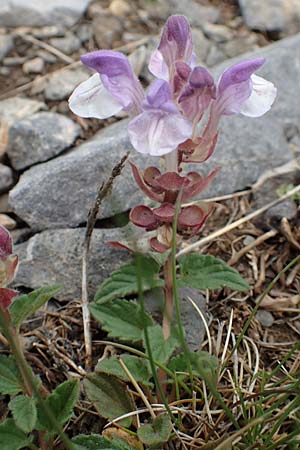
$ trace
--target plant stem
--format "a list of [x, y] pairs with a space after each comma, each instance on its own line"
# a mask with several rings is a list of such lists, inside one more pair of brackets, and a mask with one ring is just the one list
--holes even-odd
[[167, 260], [164, 267], [164, 275], [165, 285], [164, 289], [165, 295], [165, 302], [163, 316], [163, 320], [162, 327], [164, 339], [166, 340], [170, 337], [171, 331], [171, 326], [173, 311], [173, 298], [172, 275], [172, 259], [171, 254]]
[[20, 341], [18, 331], [15, 330], [6, 311], [0, 308], [0, 326], [3, 331], [3, 333], [9, 344], [14, 355], [24, 383], [24, 388], [26, 393], [31, 396], [33, 393], [36, 397], [39, 405], [52, 426], [52, 428], [59, 436], [62, 442], [67, 450], [76, 450], [75, 446], [63, 431], [51, 410], [45, 405], [44, 399], [40, 392], [39, 388], [36, 385], [36, 381], [30, 367], [25, 358]]
[[[145, 324], [144, 329], [145, 347], [148, 358], [149, 356], [149, 361], [153, 378], [155, 383], [156, 389], [163, 403], [170, 418], [173, 422], [177, 422], [170, 408], [167, 400], [160, 383], [154, 361], [153, 356], [148, 330], [148, 326]], [[136, 255], [137, 261], [137, 265], [136, 263], [137, 271], [138, 298], [139, 303], [141, 307], [141, 312], [143, 319], [146, 313], [145, 310], [145, 304], [142, 287], [142, 275], [140, 271], [140, 265], [138, 259], [138, 254]]]

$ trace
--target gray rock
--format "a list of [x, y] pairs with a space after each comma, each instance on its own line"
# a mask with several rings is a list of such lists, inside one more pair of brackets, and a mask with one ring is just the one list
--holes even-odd
[[233, 39], [223, 43], [219, 43], [219, 47], [226, 56], [232, 58], [242, 54], [246, 52], [252, 51], [258, 48], [256, 34], [248, 34], [244, 36], [239, 36]]
[[79, 25], [75, 31], [77, 36], [83, 44], [84, 43], [88, 41], [92, 38], [93, 34], [92, 28], [90, 24], [85, 24], [87, 23]]
[[255, 30], [268, 31], [287, 31], [290, 33], [294, 33], [300, 30], [300, 4], [298, 0], [239, 0], [239, 3], [243, 17], [248, 27]]
[[51, 26], [47, 26], [39, 28], [34, 28], [36, 29], [31, 30], [32, 35], [37, 38], [42, 40], [47, 39], [53, 37], [63, 37], [65, 34], [65, 29], [63, 25], [53, 25]]
[[[14, 250], [19, 256], [19, 268], [14, 283], [14, 287], [24, 287], [32, 289], [38, 288], [46, 285], [58, 283], [62, 285], [62, 289], [57, 295], [58, 300], [77, 300], [81, 298], [81, 282], [82, 246], [86, 229], [80, 228], [78, 229], [62, 229], [47, 231], [35, 235], [27, 241], [15, 246]], [[120, 234], [120, 229], [107, 229], [105, 230], [95, 229], [92, 236], [90, 256], [88, 266], [88, 291], [91, 297], [103, 280], [109, 276], [113, 270], [117, 269], [123, 261], [126, 261], [129, 257], [127, 252], [108, 247], [105, 243], [108, 241], [117, 239]]]
[[13, 173], [10, 167], [7, 166], [0, 163], [0, 192], [2, 193], [8, 191], [8, 190], [13, 184]]
[[[293, 186], [298, 184], [299, 176], [299, 171], [295, 171], [284, 175], [278, 175], [267, 180], [264, 183], [261, 187], [254, 191], [252, 202], [252, 209], [255, 210], [262, 207], [268, 203], [277, 199], [287, 191], [289, 186], [293, 187]], [[282, 219], [285, 218], [291, 220], [295, 218], [297, 214], [297, 206], [295, 202], [291, 197], [267, 210], [264, 214], [258, 217], [255, 221], [259, 226], [263, 228], [278, 227]]]
[[18, 121], [10, 128], [8, 148], [7, 153], [10, 159], [12, 166], [17, 170], [21, 170], [38, 162], [45, 161], [57, 155], [67, 148], [71, 146], [80, 133], [80, 127], [70, 119], [60, 114], [48, 112], [39, 112], [28, 118]]
[[102, 15], [97, 15], [93, 21], [93, 33], [96, 41], [99, 48], [104, 49], [109, 48], [113, 48], [115, 42], [120, 40], [122, 36], [123, 30], [123, 21], [118, 17], [108, 14], [100, 14]]
[[47, 109], [47, 106], [42, 102], [23, 97], [14, 97], [4, 100], [0, 101], [0, 123], [5, 123], [9, 125], [13, 123], [18, 120], [28, 117], [41, 110]]
[[36, 57], [28, 61], [26, 61], [23, 65], [23, 70], [26, 74], [33, 73], [35, 74], [42, 73], [44, 69], [44, 61], [43, 59], [39, 57]]
[[208, 53], [206, 57], [205, 62], [208, 67], [212, 67], [222, 62], [227, 59], [226, 55], [224, 53], [217, 45], [213, 44], [214, 45], [211, 45], [208, 51]]
[[[180, 305], [182, 324], [184, 328], [187, 343], [191, 351], [196, 351], [201, 349], [201, 345], [204, 339], [205, 333], [205, 327], [199, 314], [188, 298], [191, 298], [202, 313], [206, 321], [207, 318], [206, 305], [205, 299], [199, 291], [193, 288], [185, 287], [178, 287], [178, 293], [180, 300]], [[162, 321], [162, 316], [164, 305], [164, 299], [163, 290], [158, 288], [147, 292], [144, 295], [146, 308], [155, 320], [161, 323]], [[176, 321], [174, 313], [173, 321]]]
[[[287, 141], [284, 128], [286, 123], [299, 125], [300, 119], [300, 104], [296, 95], [300, 76], [300, 35], [284, 40], [251, 54], [244, 55], [243, 59], [259, 56], [266, 57], [267, 61], [261, 72], [262, 76], [274, 82], [278, 89], [278, 99], [270, 112], [261, 118], [253, 119], [242, 117], [224, 117], [222, 121], [219, 141], [213, 157], [201, 166], [192, 165], [186, 169], [199, 170], [204, 174], [217, 165], [223, 166], [217, 179], [205, 193], [205, 197], [230, 193], [244, 188], [254, 183], [266, 169], [277, 167], [293, 158], [293, 154]], [[87, 212], [96, 194], [97, 186], [108, 177], [113, 166], [130, 147], [127, 132], [127, 120], [102, 130], [93, 140], [81, 146], [69, 154], [33, 168], [23, 174], [19, 182], [10, 193], [10, 202], [16, 213], [34, 229], [76, 226], [86, 220]], [[105, 201], [101, 211], [102, 217], [108, 217], [118, 212], [126, 210], [137, 204], [144, 198], [133, 181], [129, 168], [127, 166], [122, 175], [116, 179], [112, 194]], [[141, 168], [146, 167], [152, 161], [133, 151], [132, 158]], [[216, 75], [237, 60], [232, 60], [213, 69]], [[290, 59], [294, 61], [293, 66], [285, 63]]]
[[36, 53], [38, 57], [43, 59], [44, 62], [48, 63], [53, 64], [57, 62], [57, 57], [54, 55], [44, 50], [40, 50]]
[[[33, 167], [22, 175], [18, 184], [10, 193], [10, 200], [17, 214], [25, 220], [32, 228], [37, 229], [64, 227], [75, 227], [86, 221], [88, 211], [94, 201], [98, 187], [102, 182], [107, 180], [113, 167], [131, 147], [129, 143], [127, 128], [127, 121], [125, 120], [106, 128], [95, 135], [93, 139], [67, 154], [46, 163]], [[128, 163], [121, 176], [116, 179], [112, 193], [106, 197], [101, 209], [101, 217], [107, 217], [112, 216], [116, 213], [127, 210], [137, 203], [143, 200], [143, 196], [134, 182]], [[134, 152], [130, 158], [138, 164], [142, 166], [147, 163], [142, 156]], [[28, 204], [32, 203], [37, 195], [35, 208], [28, 208]], [[32, 183], [39, 185], [37, 193]]]
[[66, 54], [69, 55], [77, 51], [78, 51], [81, 46], [81, 40], [71, 32], [69, 32], [64, 36], [66, 37], [57, 37], [50, 39], [50, 44], [54, 47]]
[[77, 85], [78, 85], [89, 77], [91, 73], [84, 67], [80, 66], [73, 69], [66, 69], [62, 71], [55, 72], [50, 76], [45, 85], [44, 90], [44, 95], [47, 100], [62, 100], [68, 98], [71, 94]]
[[210, 42], [205, 36], [201, 29], [196, 28], [192, 28], [192, 35], [194, 48], [197, 58], [197, 63], [201, 63], [203, 64], [206, 60], [209, 50], [210, 46]]
[[233, 32], [227, 26], [218, 24], [214, 24], [207, 22], [209, 23], [204, 24], [203, 29], [205, 35], [210, 39], [218, 43], [225, 42], [232, 39], [233, 35]]
[[256, 314], [256, 318], [259, 322], [264, 328], [272, 326], [274, 322], [274, 318], [271, 312], [261, 309], [259, 310], [258, 310]]
[[64, 0], [63, 2], [60, 0], [48, 0], [44, 2], [40, 0], [1, 0], [0, 7], [0, 26], [12, 27], [27, 26], [39, 27], [47, 25], [56, 25], [60, 24], [69, 27], [78, 21], [83, 14], [90, 2], [90, 0]]
[[0, 63], [8, 53], [13, 49], [13, 45], [14, 45], [12, 36], [8, 35], [4, 35], [0, 34]]
[[201, 5], [193, 0], [175, 0], [163, 1], [151, 2], [144, 0], [143, 2], [143, 6], [149, 14], [150, 18], [157, 19], [165, 19], [172, 14], [182, 14], [186, 16], [192, 26], [201, 27], [204, 23], [209, 22], [214, 23], [219, 20], [219, 11], [216, 7], [212, 6], [207, 6]]

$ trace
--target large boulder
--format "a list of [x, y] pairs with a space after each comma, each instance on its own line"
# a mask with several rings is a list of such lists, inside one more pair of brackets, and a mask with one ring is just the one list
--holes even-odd
[[17, 170], [21, 170], [39, 162], [47, 161], [60, 153], [72, 145], [80, 133], [80, 127], [67, 117], [61, 114], [50, 112], [39, 112], [28, 118], [15, 122], [10, 128], [7, 152], [13, 167]]
[[[287, 137], [286, 130], [297, 127], [300, 121], [300, 103], [297, 95], [300, 76], [300, 36], [296, 35], [259, 50], [225, 62], [213, 69], [216, 76], [226, 67], [238, 60], [257, 57], [266, 57], [266, 62], [260, 74], [275, 83], [278, 89], [278, 97], [271, 111], [261, 118], [253, 119], [242, 117], [223, 117], [219, 141], [213, 157], [201, 166], [192, 165], [193, 170], [199, 170], [204, 173], [220, 163], [222, 169], [217, 178], [204, 196], [227, 194], [250, 186], [267, 169], [281, 165], [294, 157]], [[35, 166], [24, 173], [10, 195], [10, 201], [15, 213], [36, 230], [59, 227], [74, 227], [86, 221], [88, 209], [94, 200], [98, 185], [108, 178], [112, 168], [131, 147], [127, 135], [127, 119], [108, 127], [96, 135], [93, 139], [67, 154], [49, 162]], [[128, 163], [121, 176], [116, 179], [112, 194], [105, 199], [101, 212], [101, 217], [108, 217], [130, 208], [142, 200], [143, 196], [133, 181]], [[133, 151], [131, 157], [141, 168], [147, 166], [151, 160]]]
[[13, 27], [29, 26], [30, 27], [39, 27], [49, 25], [56, 25], [60, 24], [69, 27], [75, 24], [84, 13], [91, 0], [64, 0], [63, 2], [60, 0], [48, 0], [44, 2], [40, 0], [1, 0], [0, 5], [0, 26]]
[[[52, 284], [61, 284], [62, 289], [55, 297], [60, 300], [79, 300], [81, 296], [81, 271], [85, 228], [77, 229], [63, 229], [51, 230], [36, 234], [27, 241], [15, 246], [14, 251], [19, 256], [20, 264], [14, 283], [15, 287], [33, 289]], [[105, 245], [107, 241], [119, 239], [122, 234], [122, 229], [95, 229], [92, 236], [88, 267], [88, 292], [92, 297], [100, 283], [119, 267], [121, 262], [129, 259], [128, 252], [120, 251]]]

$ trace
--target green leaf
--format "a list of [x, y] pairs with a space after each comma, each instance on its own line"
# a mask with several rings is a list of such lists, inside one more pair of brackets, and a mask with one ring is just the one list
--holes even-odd
[[161, 325], [155, 325], [148, 328], [149, 338], [150, 340], [153, 358], [156, 361], [162, 364], [166, 365], [172, 355], [176, 349], [180, 347], [180, 344], [177, 339], [173, 334], [165, 341], [163, 336], [162, 329]]
[[92, 434], [94, 435], [78, 435], [71, 440], [78, 446], [78, 450], [137, 450], [131, 446], [124, 440], [120, 438], [114, 439], [112, 442], [100, 435]]
[[13, 357], [10, 356], [0, 355], [0, 393], [4, 395], [15, 395], [23, 390], [23, 383], [16, 363]]
[[[151, 372], [149, 368], [149, 364], [147, 360], [139, 357], [128, 354], [124, 354], [120, 357], [136, 381], [146, 386], [152, 386], [152, 383], [149, 381], [151, 377]], [[119, 358], [115, 356], [112, 356], [99, 361], [95, 369], [96, 372], [105, 373], [110, 375], [114, 375], [121, 379], [125, 381], [129, 381], [129, 378], [120, 365]]]
[[151, 424], [147, 424], [142, 426], [137, 430], [137, 434], [140, 440], [145, 444], [149, 446], [156, 446], [168, 441], [169, 438], [172, 431], [172, 424], [170, 419], [167, 414], [161, 414], [154, 419]]
[[[196, 352], [189, 352], [188, 355], [192, 368], [193, 374], [194, 374], [202, 379], [206, 382], [208, 386], [214, 386], [217, 384], [218, 362], [217, 358], [204, 351], [200, 351]], [[169, 369], [175, 372], [188, 372], [187, 369], [187, 363], [186, 358], [184, 354], [180, 354], [171, 360], [169, 364]]]
[[[84, 382], [85, 390], [90, 401], [93, 402], [96, 408], [101, 416], [111, 420], [117, 417], [132, 411], [135, 407], [131, 398], [126, 388], [126, 385], [114, 376], [102, 373], [95, 373], [88, 375]], [[126, 427], [130, 426], [132, 420], [130, 417], [118, 422]]]
[[101, 323], [103, 329], [108, 332], [108, 336], [112, 338], [116, 338], [123, 341], [137, 342], [142, 340], [143, 336], [143, 330], [145, 326], [152, 325], [152, 320], [150, 316], [146, 314], [142, 317], [140, 305], [132, 301], [118, 299], [114, 299], [102, 304], [93, 303], [90, 307], [91, 312], [95, 319]]
[[18, 427], [25, 433], [31, 432], [34, 428], [36, 423], [37, 417], [37, 412], [35, 399], [24, 395], [20, 395], [11, 400], [9, 404], [9, 407], [12, 413], [15, 422]]
[[9, 309], [12, 319], [13, 324], [18, 328], [27, 318], [33, 314], [42, 306], [62, 288], [58, 285], [54, 285], [52, 286], [44, 287], [36, 290], [28, 294], [23, 295], [16, 298], [11, 305]]
[[138, 288], [137, 277], [141, 277], [141, 288], [143, 292], [150, 289], [164, 285], [163, 281], [158, 276], [160, 267], [158, 263], [151, 258], [144, 255], [137, 255], [133, 263], [121, 266], [117, 271], [112, 273], [111, 277], [104, 281], [96, 293], [94, 300], [97, 303], [104, 303], [110, 300], [138, 293]]
[[19, 450], [29, 446], [31, 441], [16, 425], [12, 419], [7, 419], [0, 424], [0, 436], [1, 450]]
[[202, 290], [207, 289], [219, 289], [224, 287], [228, 287], [234, 290], [243, 291], [249, 289], [249, 285], [236, 270], [228, 266], [221, 260], [212, 256], [208, 255], [191, 254], [181, 257], [179, 261], [180, 269], [179, 285], [183, 286], [187, 286]]
[[[62, 425], [71, 418], [73, 414], [73, 410], [75, 406], [79, 396], [79, 381], [72, 379], [73, 380], [68, 380], [57, 387], [52, 393], [45, 401], [45, 406], [52, 410], [52, 412], [56, 418], [57, 421]], [[47, 431], [51, 431], [51, 424], [38, 404], [38, 415], [39, 429], [46, 429]]]

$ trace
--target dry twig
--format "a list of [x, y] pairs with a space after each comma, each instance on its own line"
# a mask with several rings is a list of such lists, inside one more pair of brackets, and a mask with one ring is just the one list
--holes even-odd
[[119, 176], [124, 167], [126, 161], [129, 155], [128, 151], [120, 162], [115, 165], [108, 180], [104, 183], [102, 183], [98, 191], [94, 206], [90, 210], [88, 216], [85, 236], [84, 241], [84, 247], [82, 261], [82, 309], [84, 333], [84, 337], [86, 357], [86, 365], [87, 369], [91, 365], [92, 359], [92, 343], [90, 325], [90, 313], [88, 305], [87, 278], [87, 268], [90, 245], [93, 229], [96, 221], [100, 206], [104, 198], [108, 195], [112, 188], [115, 178]]

